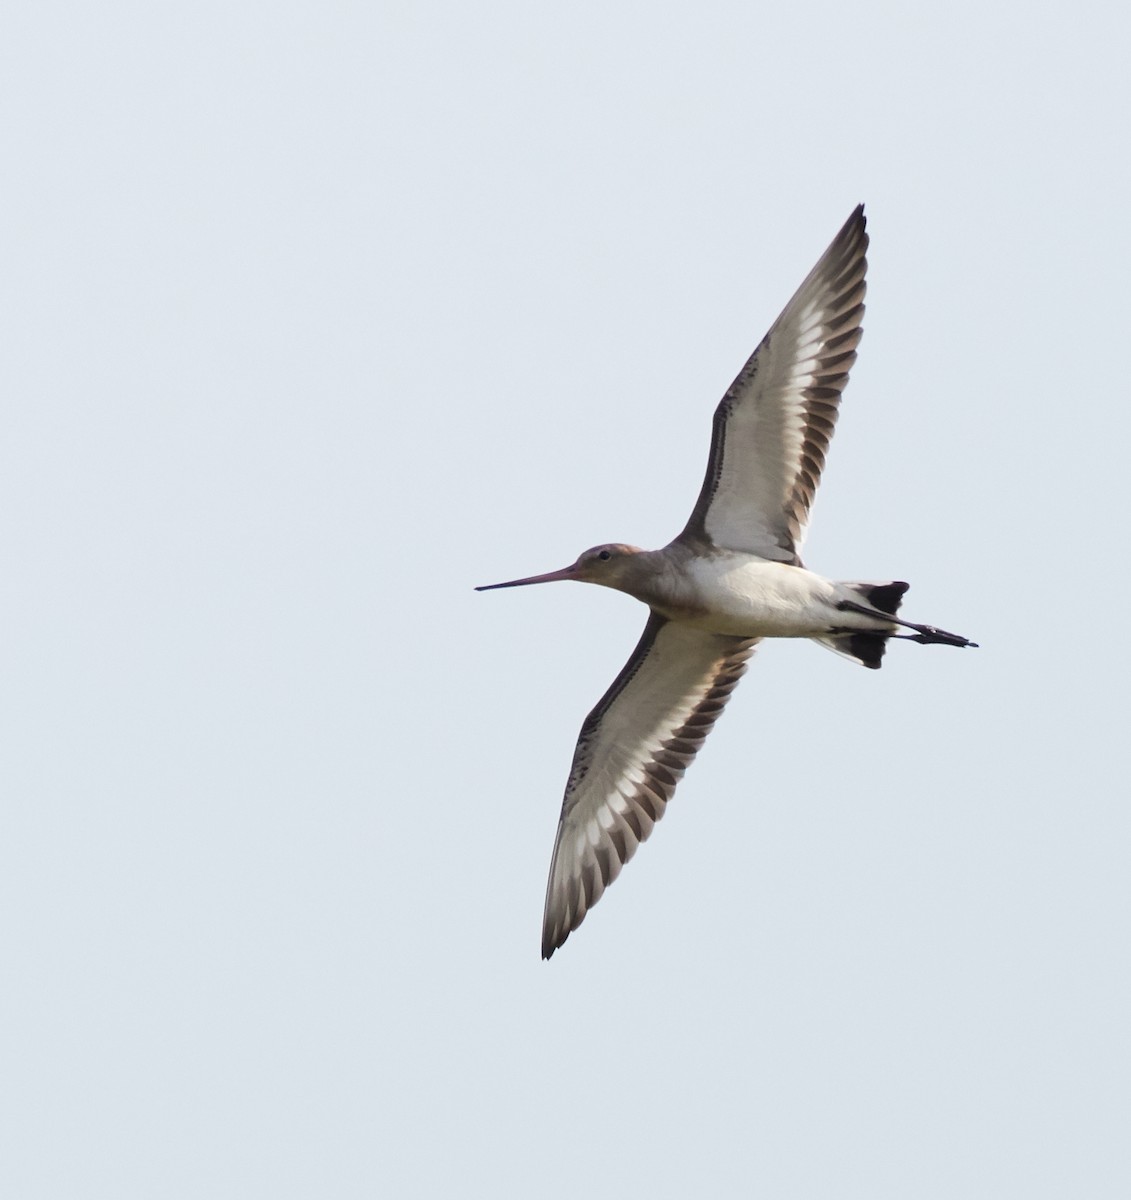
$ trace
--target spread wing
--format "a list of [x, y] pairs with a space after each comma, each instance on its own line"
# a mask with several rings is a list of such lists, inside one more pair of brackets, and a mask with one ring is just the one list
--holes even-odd
[[840, 400], [862, 333], [868, 241], [862, 205], [857, 208], [778, 318], [721, 401], [715, 413], [711, 448], [704, 484], [688, 525], [676, 540], [751, 552], [771, 560], [800, 564], [798, 553], [836, 420]]
[[566, 788], [549, 877], [544, 918], [542, 953], [548, 959], [581, 922], [663, 814], [677, 784], [709, 732], [742, 674], [758, 641], [702, 632], [653, 613], [635, 650], [616, 680], [583, 724]]

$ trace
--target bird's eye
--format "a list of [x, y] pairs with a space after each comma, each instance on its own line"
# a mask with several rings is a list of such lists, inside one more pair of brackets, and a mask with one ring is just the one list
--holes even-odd
[[611, 557], [611, 553], [608, 549], [603, 549], [598, 553], [598, 558], [603, 561], [608, 561]]

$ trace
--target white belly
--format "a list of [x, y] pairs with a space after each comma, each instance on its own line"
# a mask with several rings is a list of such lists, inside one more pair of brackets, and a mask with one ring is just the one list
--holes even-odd
[[827, 634], [830, 628], [856, 622], [837, 611], [838, 590], [835, 584], [803, 568], [764, 561], [744, 554], [723, 554], [691, 560], [679, 585], [679, 600], [665, 616], [714, 632], [746, 637], [809, 637]]

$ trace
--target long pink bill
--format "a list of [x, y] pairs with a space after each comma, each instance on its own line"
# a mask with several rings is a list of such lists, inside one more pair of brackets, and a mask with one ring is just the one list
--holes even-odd
[[572, 563], [570, 566], [544, 574], [488, 585], [476, 587], [476, 591], [491, 590], [564, 580], [574, 577], [575, 567]]

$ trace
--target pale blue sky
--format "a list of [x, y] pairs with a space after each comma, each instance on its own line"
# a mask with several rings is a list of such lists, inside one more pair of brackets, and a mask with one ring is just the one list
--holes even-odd
[[[1131, 894], [1126, 786], [1127, 387], [1113, 367], [1129, 329], [1128, 15], [1116, 4], [1035, 5], [203, 4], [180, 6], [28, 4], [9, 16], [0, 50], [3, 139], [0, 498], [0, 789], [0, 1193], [15, 1200], [476, 1196], [1120, 1200], [1131, 1194]], [[681, 528], [697, 493], [717, 398], [854, 205], [864, 200], [872, 238], [867, 327], [807, 544], [807, 561], [830, 577], [910, 579], [906, 613], [980, 640], [976, 653], [897, 645], [876, 674], [802, 643], [765, 646], [650, 842], [551, 964], [538, 956], [544, 880], [576, 729], [634, 645], [645, 611], [623, 595], [568, 585], [476, 596], [472, 585], [555, 568], [604, 539], [660, 546]]]

